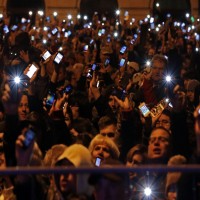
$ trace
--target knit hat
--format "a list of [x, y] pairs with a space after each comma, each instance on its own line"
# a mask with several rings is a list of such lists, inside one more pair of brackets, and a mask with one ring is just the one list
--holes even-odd
[[99, 134], [95, 136], [92, 140], [89, 146], [89, 148], [88, 148], [91, 153], [93, 152], [95, 147], [98, 145], [103, 144], [107, 146], [108, 146], [109, 149], [112, 157], [114, 159], [118, 159], [120, 154], [120, 152], [117, 146], [114, 141], [107, 137], [103, 136]]
[[127, 65], [132, 68], [137, 72], [139, 71], [139, 64], [136, 62], [129, 62], [128, 60]]
[[194, 79], [190, 80], [189, 80], [187, 84], [187, 89], [186, 87], [187, 91], [189, 91], [195, 92], [196, 87], [200, 86], [200, 82]]

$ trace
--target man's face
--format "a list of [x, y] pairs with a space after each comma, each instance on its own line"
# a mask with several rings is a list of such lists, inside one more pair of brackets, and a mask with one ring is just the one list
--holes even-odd
[[161, 129], [155, 129], [151, 134], [150, 139], [149, 137], [148, 152], [148, 156], [150, 159], [163, 158], [167, 157], [169, 154], [170, 148], [169, 139], [169, 135], [165, 130]]
[[115, 100], [113, 95], [110, 95], [109, 97], [108, 104], [111, 109], [114, 113], [118, 110], [119, 105], [118, 104]]
[[169, 131], [170, 131], [171, 125], [170, 117], [164, 114], [161, 114], [161, 115], [158, 119], [155, 124], [156, 127], [163, 127]]
[[100, 134], [103, 136], [108, 137], [112, 140], [115, 141], [117, 138], [117, 134], [116, 136], [117, 130], [117, 128], [115, 124], [110, 124], [112, 125], [109, 125], [100, 130]]
[[165, 66], [165, 65], [162, 61], [158, 60], [154, 60], [154, 62], [152, 64], [152, 80], [155, 82], [157, 82], [163, 79], [163, 74]]

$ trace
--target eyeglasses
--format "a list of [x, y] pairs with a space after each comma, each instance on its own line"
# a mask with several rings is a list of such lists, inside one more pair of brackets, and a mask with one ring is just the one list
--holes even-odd
[[110, 132], [106, 133], [101, 133], [102, 136], [106, 137], [106, 136], [110, 138], [112, 138], [116, 135], [115, 134], [114, 132]]
[[155, 142], [157, 139], [158, 141], [159, 142], [163, 142], [163, 143], [165, 142], [169, 142], [169, 139], [165, 137], [161, 136], [159, 137], [150, 137], [149, 140], [150, 145], [151, 144]]
[[156, 121], [156, 125], [160, 125], [161, 124], [166, 125], [172, 123], [170, 121], [164, 120], [158, 121], [160, 120]]

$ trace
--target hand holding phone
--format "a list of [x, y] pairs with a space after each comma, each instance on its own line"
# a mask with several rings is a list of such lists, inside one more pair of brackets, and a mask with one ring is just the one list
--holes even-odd
[[149, 109], [144, 102], [140, 104], [138, 108], [139, 108], [143, 116], [146, 117], [151, 113]]
[[122, 67], [125, 65], [125, 61], [126, 61], [123, 57], [120, 61], [119, 66]]
[[43, 62], [44, 61], [46, 61], [50, 59], [51, 55], [51, 53], [47, 50], [45, 50], [42, 55]]
[[28, 148], [31, 143], [31, 141], [32, 143], [35, 137], [35, 133], [32, 129], [28, 129], [25, 133], [25, 140], [23, 142], [23, 148], [26, 148], [24, 149]]
[[24, 71], [24, 74], [30, 79], [32, 79], [29, 81], [32, 81], [36, 75], [36, 73], [39, 69], [39, 67], [35, 64], [33, 63], [29, 65], [28, 66]]
[[58, 52], [57, 52], [55, 56], [53, 61], [54, 61], [55, 64], [60, 64], [61, 60], [62, 62], [63, 57], [64, 57], [62, 53]]

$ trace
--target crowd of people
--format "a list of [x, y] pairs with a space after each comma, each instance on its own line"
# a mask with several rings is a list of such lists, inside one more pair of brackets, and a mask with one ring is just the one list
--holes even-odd
[[[177, 21], [168, 15], [165, 22], [159, 23], [149, 15], [145, 19], [137, 21], [126, 16], [122, 23], [118, 17], [111, 18], [94, 13], [91, 20], [79, 16], [74, 20], [68, 15], [68, 19], [60, 20], [56, 14], [52, 17], [37, 16], [36, 22], [32, 22], [30, 18], [24, 18], [14, 24], [9, 23], [6, 16], [1, 16], [0, 27], [0, 84], [1, 88], [0, 93], [0, 163], [2, 168], [9, 166], [43, 166], [50, 167], [54, 166], [75, 167], [98, 167], [100, 172], [101, 167], [123, 166], [132, 167], [140, 165], [155, 164], [174, 166], [191, 163], [198, 164], [200, 156], [200, 46], [199, 40], [200, 32], [200, 20], [187, 16], [185, 22]], [[106, 200], [111, 199], [129, 200], [144, 199], [164, 199], [169, 200], [200, 199], [199, 174], [174, 172], [161, 173], [145, 171], [141, 173], [121, 173], [77, 174], [27, 175], [4, 176], [0, 178], [1, 198], [10, 200], [21, 199], [53, 200], [84, 199]]]

